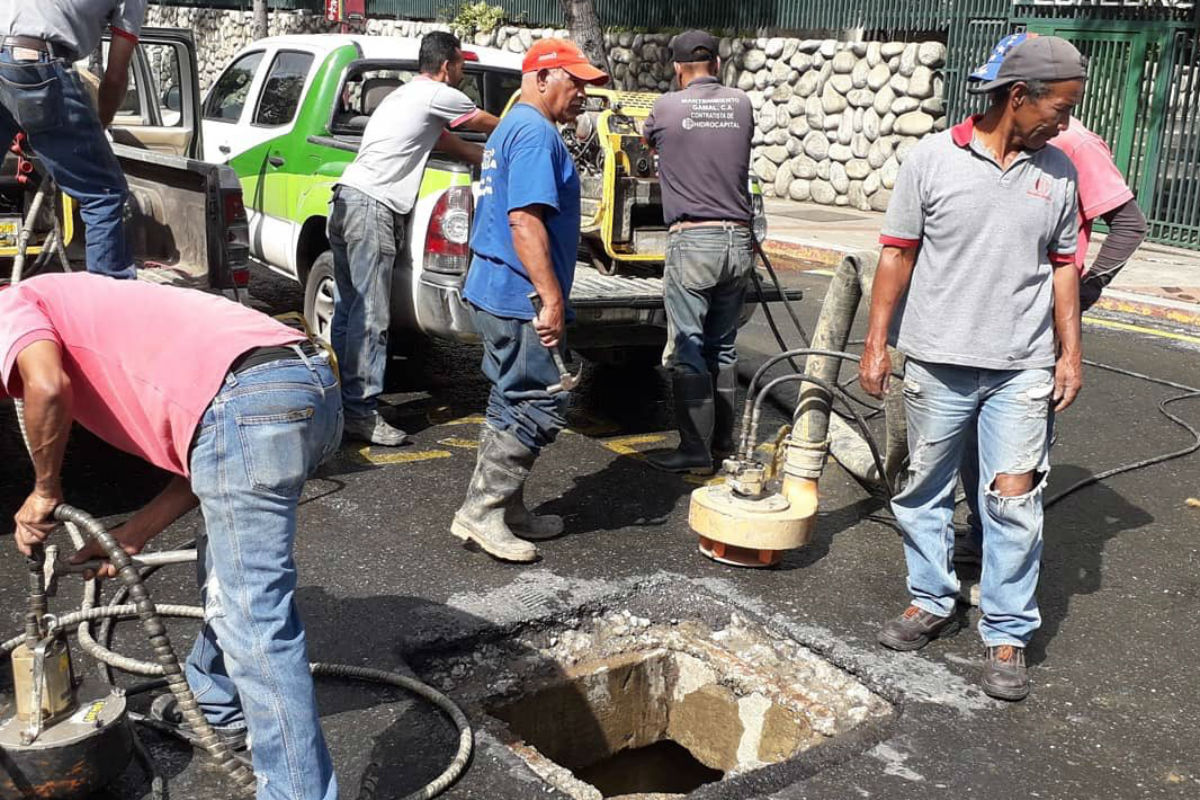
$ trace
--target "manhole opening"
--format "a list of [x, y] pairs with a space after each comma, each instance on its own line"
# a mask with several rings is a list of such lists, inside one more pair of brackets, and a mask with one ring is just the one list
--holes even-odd
[[501, 736], [541, 777], [578, 800], [682, 797], [699, 787], [789, 760], [810, 747], [845, 733], [864, 722], [891, 714], [891, 706], [850, 675], [792, 640], [779, 636], [734, 614], [723, 629], [713, 630], [701, 622], [670, 620], [657, 624], [622, 610], [592, 617], [573, 630], [540, 632], [519, 641], [527, 650], [503, 669], [503, 693], [481, 698], [482, 711], [503, 724]]

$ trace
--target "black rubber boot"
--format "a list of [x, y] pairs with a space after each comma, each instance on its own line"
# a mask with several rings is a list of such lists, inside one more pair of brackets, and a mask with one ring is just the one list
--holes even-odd
[[655, 468], [669, 472], [687, 472], [704, 475], [713, 473], [713, 464], [710, 450], [714, 427], [714, 409], [712, 376], [708, 373], [696, 374], [675, 372], [673, 376], [674, 405], [676, 422], [680, 435], [680, 446], [675, 450], [647, 454], [647, 461]]
[[469, 484], [465, 501], [455, 515], [451, 527], [451, 533], [460, 539], [474, 541], [486, 552], [498, 559], [516, 562], [531, 562], [537, 560], [538, 552], [536, 546], [515, 536], [506, 523], [509, 506], [520, 491], [528, 474], [528, 469], [522, 469], [516, 460], [524, 453], [530, 453], [515, 436], [504, 431], [490, 430], [481, 435], [475, 471]]
[[714, 430], [712, 444], [712, 452], [714, 463], [719, 462], [736, 451], [736, 445], [734, 436], [736, 424], [737, 363], [721, 366], [713, 376], [715, 390], [714, 395]]
[[[505, 522], [509, 528], [517, 537], [528, 540], [541, 540], [553, 538], [562, 534], [564, 527], [562, 518], [557, 515], [535, 515], [525, 506], [524, 497], [525, 483], [538, 455], [526, 448], [506, 447], [505, 452], [512, 458], [514, 471], [521, 471], [526, 476], [519, 488], [505, 509]], [[495, 431], [487, 424], [481, 427], [480, 440], [480, 448], [483, 448], [486, 440], [494, 435]]]

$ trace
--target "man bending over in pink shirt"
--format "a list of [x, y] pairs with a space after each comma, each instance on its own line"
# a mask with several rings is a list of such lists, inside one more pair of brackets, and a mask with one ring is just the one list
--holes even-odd
[[[0, 396], [24, 399], [27, 431], [34, 464], [35, 487], [16, 515], [16, 546], [26, 554], [53, 529], [52, 512], [64, 500], [59, 474], [72, 421], [114, 446], [174, 474], [166, 489], [112, 534], [130, 554], [198, 504], [205, 523], [198, 569], [206, 619], [186, 664], [186, 677], [208, 719], [233, 748], [250, 736], [259, 800], [337, 800], [337, 785], [317, 714], [303, 627], [293, 598], [297, 579], [292, 553], [298, 501], [304, 482], [341, 439], [342, 413], [339, 389], [327, 359], [295, 331], [261, 314], [221, 298], [195, 291], [77, 273], [39, 276], [0, 291]], [[76, 556], [77, 563], [103, 554], [94, 542]]]

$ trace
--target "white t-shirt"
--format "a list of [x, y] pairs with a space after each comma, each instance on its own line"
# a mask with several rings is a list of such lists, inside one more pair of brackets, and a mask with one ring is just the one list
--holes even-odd
[[442, 131], [447, 127], [457, 127], [478, 112], [474, 103], [458, 89], [422, 76], [418, 76], [386, 97], [368, 120], [356, 159], [347, 167], [338, 183], [362, 192], [402, 214], [410, 211], [416, 200], [426, 162]]

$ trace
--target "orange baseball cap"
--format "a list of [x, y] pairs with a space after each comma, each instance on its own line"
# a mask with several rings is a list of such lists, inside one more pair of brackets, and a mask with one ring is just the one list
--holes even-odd
[[608, 82], [609, 76], [604, 72], [591, 64], [586, 57], [573, 42], [558, 38], [544, 38], [535, 42], [525, 55], [522, 64], [522, 73], [534, 72], [543, 69], [562, 68], [574, 77], [595, 85], [602, 85]]

